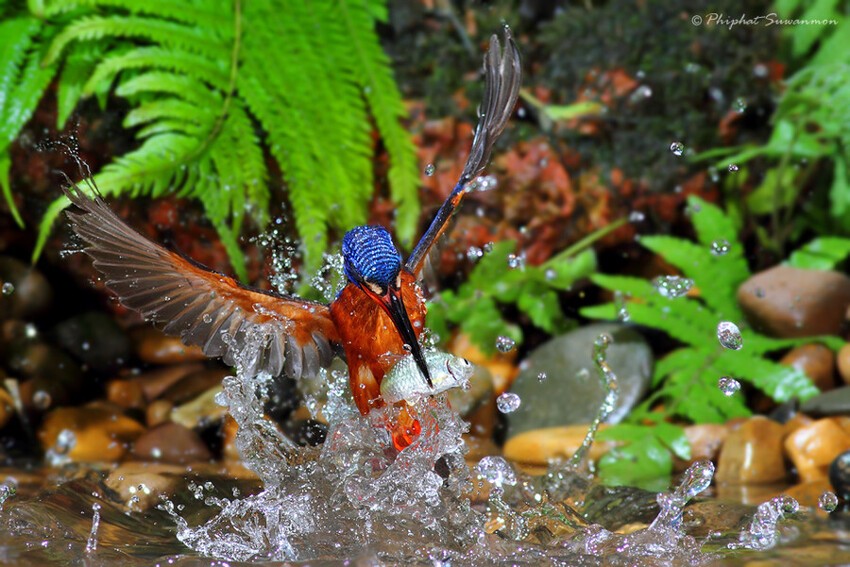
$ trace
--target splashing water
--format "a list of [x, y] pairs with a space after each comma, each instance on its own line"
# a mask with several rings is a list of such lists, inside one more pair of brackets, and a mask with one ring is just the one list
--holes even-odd
[[779, 535], [777, 529], [777, 525], [786, 515], [796, 513], [799, 508], [798, 501], [788, 496], [778, 496], [758, 506], [756, 513], [748, 529], [741, 533], [738, 543], [732, 543], [727, 546], [731, 549], [740, 549], [763, 550], [774, 547], [778, 542]]
[[717, 327], [717, 336], [718, 340], [723, 347], [732, 350], [740, 350], [743, 345], [743, 340], [739, 328], [732, 322], [725, 321], [719, 323]]
[[98, 503], [92, 503], [92, 523], [90, 533], [86, 544], [85, 551], [91, 553], [97, 549], [98, 541], [98, 532], [100, 524], [100, 515], [101, 505]]

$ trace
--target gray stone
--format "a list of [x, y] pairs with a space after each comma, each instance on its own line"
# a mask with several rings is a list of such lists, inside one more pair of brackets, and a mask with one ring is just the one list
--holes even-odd
[[813, 417], [818, 417], [840, 415], [850, 415], [850, 386], [845, 386], [822, 393], [803, 402], [800, 406], [800, 412]]
[[52, 291], [46, 278], [36, 269], [14, 258], [0, 256], [0, 312], [0, 320], [16, 318], [23, 319], [30, 319], [45, 312], [49, 306], [52, 298]]
[[54, 332], [57, 343], [91, 368], [103, 372], [117, 371], [131, 354], [129, 340], [120, 327], [114, 322], [112, 318], [101, 312], [87, 312], [75, 316], [56, 325]]
[[[619, 399], [607, 422], [614, 423], [620, 422], [642, 398], [649, 385], [653, 364], [652, 353], [645, 339], [635, 330], [624, 325], [604, 323], [591, 325], [552, 339], [532, 352], [521, 366], [521, 370], [510, 390], [522, 398], [521, 405], [515, 412], [508, 414], [508, 437], [530, 430], [547, 427], [589, 423], [594, 419], [605, 396], [605, 391], [592, 360], [593, 343], [601, 333], [608, 333], [613, 340], [607, 351], [607, 362], [618, 378]], [[547, 375], [541, 382], [538, 377], [542, 372]]]

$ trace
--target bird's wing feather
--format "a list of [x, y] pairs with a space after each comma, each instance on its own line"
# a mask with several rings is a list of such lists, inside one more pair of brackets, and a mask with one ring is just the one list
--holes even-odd
[[480, 174], [489, 161], [493, 146], [504, 129], [516, 103], [521, 81], [521, 63], [518, 49], [507, 27], [505, 33], [505, 47], [503, 52], [496, 34], [491, 37], [490, 46], [484, 61], [485, 75], [485, 90], [482, 105], [478, 108], [479, 121], [474, 135], [472, 147], [459, 181], [439, 210], [436, 216], [406, 262], [406, 268], [415, 275], [419, 275], [432, 247], [447, 228], [449, 221], [465, 195], [467, 184]]
[[71, 184], [63, 190], [78, 210], [67, 213], [74, 231], [87, 245], [85, 250], [94, 260], [93, 264], [104, 276], [106, 286], [116, 294], [123, 305], [139, 312], [147, 319], [163, 325], [166, 333], [180, 336], [185, 343], [199, 346], [207, 356], [222, 357], [227, 364], [247, 363], [246, 372], [266, 371], [275, 376], [283, 373], [295, 377], [314, 374], [322, 367], [328, 366], [339, 349], [339, 339], [327, 305], [243, 287], [232, 278], [206, 269], [155, 243], [135, 231], [113, 212], [99, 195], [87, 196], [78, 185]]

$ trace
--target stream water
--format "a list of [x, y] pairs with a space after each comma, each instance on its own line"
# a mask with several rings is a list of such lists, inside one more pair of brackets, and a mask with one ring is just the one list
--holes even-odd
[[[847, 516], [803, 511], [788, 497], [774, 499], [754, 510], [711, 501], [692, 501], [710, 486], [714, 469], [708, 461], [692, 464], [670, 491], [655, 495], [635, 489], [609, 489], [596, 483], [584, 457], [596, 428], [591, 428], [585, 445], [573, 459], [552, 464], [545, 476], [527, 476], [499, 457], [489, 457], [470, 470], [461, 436], [467, 427], [441, 395], [414, 402], [423, 430], [414, 444], [399, 453], [394, 449], [384, 424], [396, 409], [387, 407], [362, 418], [351, 403], [345, 374], [330, 372], [325, 377], [327, 400], [322, 411], [330, 426], [323, 446], [310, 448], [296, 446], [265, 416], [264, 407], [272, 377], [248, 372], [257, 350], [250, 346], [240, 355], [237, 376], [226, 378], [219, 399], [239, 424], [236, 443], [245, 464], [257, 477], [243, 477], [212, 468], [177, 470], [122, 466], [114, 470], [81, 470], [68, 465], [33, 475], [8, 470], [0, 490], [4, 538], [0, 539], [0, 563], [12, 565], [84, 564], [89, 565], [232, 565], [259, 562], [299, 565], [371, 564], [472, 565], [680, 565], [741, 564], [757, 559], [773, 559], [779, 563], [850, 563]], [[615, 403], [616, 379], [605, 362], [606, 337], [597, 341], [593, 359], [609, 394], [598, 415], [600, 422]]]

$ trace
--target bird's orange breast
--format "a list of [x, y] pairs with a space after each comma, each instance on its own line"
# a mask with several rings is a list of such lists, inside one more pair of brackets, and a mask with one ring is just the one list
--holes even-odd
[[[330, 314], [335, 325], [345, 351], [349, 369], [351, 390], [359, 410], [364, 416], [370, 409], [383, 405], [380, 399], [380, 382], [399, 357], [408, 354], [393, 322], [379, 305], [354, 284], [349, 283], [331, 305]], [[417, 338], [424, 327], [426, 310], [421, 291], [412, 274], [402, 270], [402, 300]]]

